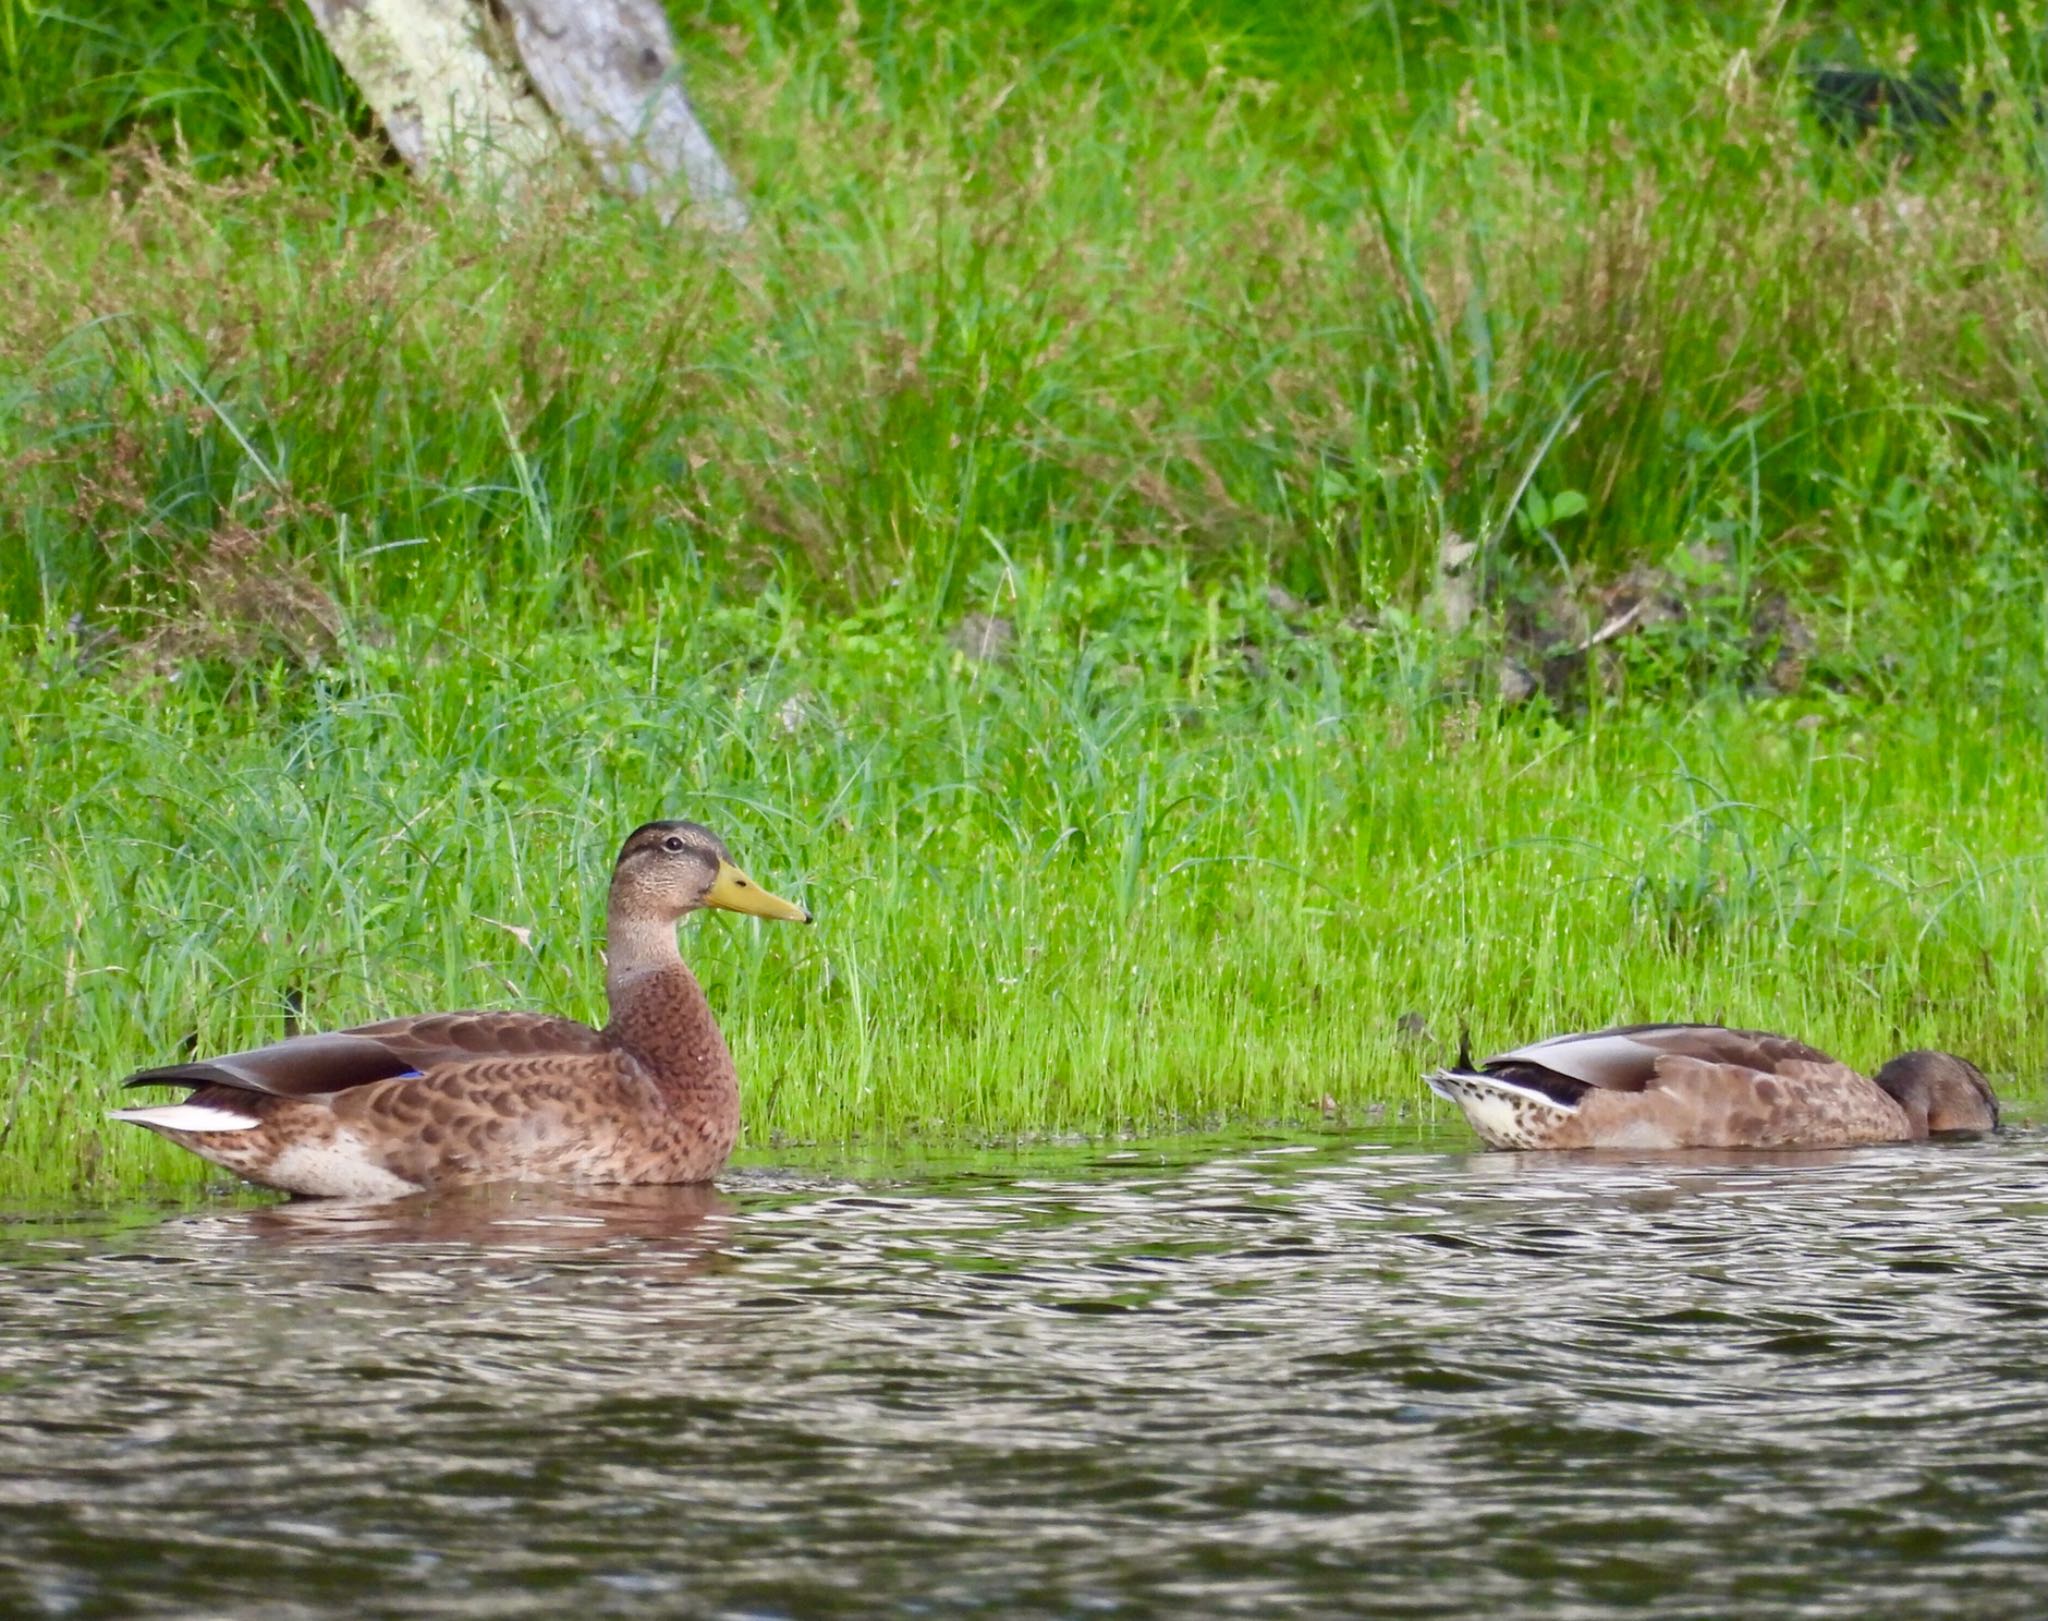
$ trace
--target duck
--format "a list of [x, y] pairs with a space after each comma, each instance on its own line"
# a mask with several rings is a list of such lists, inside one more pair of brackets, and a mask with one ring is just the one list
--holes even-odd
[[603, 1029], [534, 1011], [471, 1011], [417, 1014], [330, 1032], [300, 1034], [248, 1051], [137, 1071], [124, 1086], [185, 1088], [183, 1101], [110, 1111], [111, 1118], [142, 1126], [252, 1182], [299, 1197], [385, 1200], [438, 1189], [495, 1182], [682, 1184], [710, 1181], [723, 1168], [738, 1138], [739, 1096], [735, 1066], [707, 999], [677, 949], [677, 925], [702, 908], [809, 924], [811, 912], [758, 886], [736, 866], [721, 838], [700, 823], [661, 819], [637, 827], [621, 846], [610, 880], [606, 922], [606, 988], [611, 1018]]
[[1997, 1098], [1982, 1073], [1970, 1062], [1947, 1052], [1918, 1049], [1891, 1059], [1870, 1078], [1794, 1037], [1713, 1024], [1665, 1023], [1624, 1026], [1555, 1036], [1473, 1063], [1465, 1050], [1454, 1065], [1424, 1077], [1433, 1091], [1457, 1104], [1485, 1143], [1499, 1149], [1812, 1149], [1922, 1140], [1935, 1135], [1994, 1132], [2000, 1120]]

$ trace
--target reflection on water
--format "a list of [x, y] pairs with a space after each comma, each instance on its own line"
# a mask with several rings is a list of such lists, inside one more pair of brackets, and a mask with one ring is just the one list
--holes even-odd
[[0, 1238], [0, 1615], [513, 1615], [1540, 1614], [2021, 1614], [2047, 1560], [2048, 1156], [2034, 1135], [1810, 1156], [1462, 1156], [1369, 1144], [1239, 1146], [1185, 1163], [1141, 1151], [858, 1183], [738, 1176], [722, 1190], [630, 1190], [575, 1197], [506, 1189], [372, 1208], [250, 1207], [119, 1228], [20, 1223]]
[[725, 1241], [736, 1206], [730, 1197], [711, 1186], [562, 1189], [509, 1186], [462, 1189], [432, 1198], [411, 1198], [373, 1204], [318, 1200], [265, 1205], [230, 1217], [202, 1221], [207, 1230], [240, 1242], [253, 1235], [267, 1240], [323, 1247], [340, 1242], [379, 1246], [452, 1245], [467, 1257], [514, 1258], [584, 1249], [631, 1250], [637, 1257], [679, 1252], [706, 1256]]

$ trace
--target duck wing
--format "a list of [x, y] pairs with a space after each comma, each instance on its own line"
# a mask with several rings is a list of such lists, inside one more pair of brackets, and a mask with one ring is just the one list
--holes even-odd
[[522, 1012], [457, 1012], [409, 1016], [333, 1032], [297, 1036], [254, 1049], [198, 1061], [141, 1070], [127, 1078], [125, 1086], [222, 1087], [289, 1098], [325, 1097], [384, 1080], [419, 1074], [437, 1066], [487, 1059], [520, 1059], [602, 1055], [608, 1051], [600, 1032], [573, 1020]]
[[1642, 1024], [1557, 1036], [1488, 1058], [1479, 1066], [1482, 1072], [1523, 1082], [1562, 1103], [1574, 1103], [1587, 1089], [1640, 1093], [1660, 1083], [1673, 1069], [1701, 1065], [1768, 1076], [1788, 1073], [1815, 1064], [1849, 1072], [1821, 1051], [1787, 1036], [1710, 1024]]
[[1776, 1149], [1837, 1147], [1900, 1140], [1913, 1134], [1898, 1103], [1852, 1068], [1822, 1056], [1781, 1055], [1768, 1069], [1745, 1061], [1720, 1061], [1679, 1053], [1660, 1057], [1652, 1084], [1635, 1094], [1590, 1088], [1583, 1092], [1576, 1123], [1594, 1145]]
[[731, 1135], [686, 1109], [674, 1108], [638, 1061], [614, 1048], [595, 1053], [476, 1058], [430, 1070], [422, 1076], [352, 1089], [332, 1100], [333, 1116], [364, 1157], [399, 1177], [425, 1187], [474, 1180], [591, 1180], [603, 1182], [693, 1181], [713, 1175], [732, 1146]]

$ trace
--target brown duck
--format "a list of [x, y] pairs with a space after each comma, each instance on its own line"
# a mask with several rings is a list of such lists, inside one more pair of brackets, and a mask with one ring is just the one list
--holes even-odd
[[607, 912], [609, 1024], [601, 1031], [571, 1020], [519, 1011], [421, 1014], [330, 1033], [296, 1036], [252, 1051], [137, 1072], [125, 1084], [190, 1088], [183, 1103], [114, 1111], [255, 1182], [299, 1195], [386, 1198], [439, 1187], [499, 1181], [562, 1181], [639, 1184], [705, 1182], [722, 1168], [737, 1138], [739, 1115], [735, 1067], [703, 992], [679, 955], [675, 927], [692, 910], [711, 908], [808, 923], [809, 912], [758, 887], [737, 868], [717, 835], [689, 821], [660, 821], [641, 826], [625, 842], [612, 875]]
[[1554, 1037], [1472, 1064], [1468, 1056], [1425, 1079], [1436, 1092], [1458, 1104], [1477, 1133], [1492, 1147], [1511, 1149], [1812, 1149], [1923, 1139], [1938, 1133], [1993, 1131], [1999, 1123], [1998, 1103], [1983, 1075], [1969, 1062], [1948, 1053], [1915, 1050], [1894, 1058], [1869, 1079], [1807, 1044], [1780, 1035], [1701, 1024], [1648, 1024]]

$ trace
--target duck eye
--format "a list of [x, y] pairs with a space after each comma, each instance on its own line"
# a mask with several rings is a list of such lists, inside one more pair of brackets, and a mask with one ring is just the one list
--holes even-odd
[[684, 848], [684, 841], [678, 836], [671, 835], [664, 840], [664, 850], [673, 853], [680, 853]]

